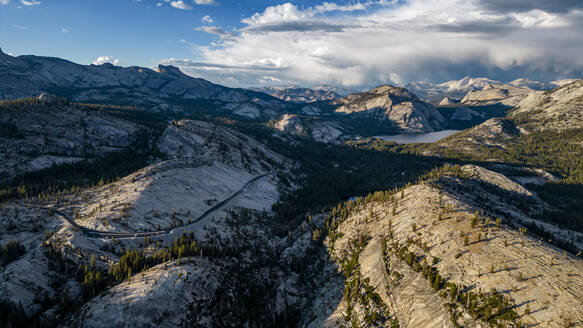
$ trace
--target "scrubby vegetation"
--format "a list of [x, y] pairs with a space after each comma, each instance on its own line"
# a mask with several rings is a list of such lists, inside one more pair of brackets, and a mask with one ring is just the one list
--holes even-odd
[[[341, 262], [341, 268], [345, 278], [345, 287], [343, 297], [347, 304], [346, 315], [343, 317], [345, 322], [353, 327], [359, 327], [363, 325], [369, 327], [377, 326], [394, 328], [399, 326], [398, 320], [391, 315], [389, 309], [380, 296], [370, 284], [370, 278], [363, 278], [358, 260], [360, 253], [367, 245], [369, 237], [361, 234], [359, 238], [350, 242], [351, 253], [342, 258], [337, 260]], [[362, 318], [358, 316], [357, 309], [363, 312]]]
[[0, 202], [10, 200], [33, 197], [48, 198], [63, 191], [98, 185], [114, 181], [148, 165], [148, 159], [153, 155], [157, 155], [156, 150], [151, 147], [151, 140], [157, 138], [147, 131], [142, 131], [134, 143], [121, 152], [113, 152], [101, 158], [88, 159], [75, 163], [66, 163], [35, 171], [24, 173], [11, 179], [8, 183], [0, 184]]
[[23, 255], [26, 251], [24, 246], [18, 241], [10, 241], [3, 245], [0, 249], [0, 262], [2, 266], [6, 266], [9, 263], [17, 259]]
[[0, 138], [10, 138], [19, 139], [24, 137], [24, 134], [12, 123], [4, 123], [0, 122]]
[[23, 328], [40, 327], [40, 322], [37, 317], [30, 318], [27, 316], [21, 303], [15, 304], [7, 300], [0, 300], [0, 328]]

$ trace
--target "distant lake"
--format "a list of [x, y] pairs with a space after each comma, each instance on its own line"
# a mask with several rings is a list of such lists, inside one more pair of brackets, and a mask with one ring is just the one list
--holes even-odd
[[425, 133], [407, 134], [390, 135], [380, 136], [375, 137], [387, 141], [392, 141], [400, 144], [423, 143], [432, 143], [456, 133], [461, 130], [441, 130], [443, 131]]

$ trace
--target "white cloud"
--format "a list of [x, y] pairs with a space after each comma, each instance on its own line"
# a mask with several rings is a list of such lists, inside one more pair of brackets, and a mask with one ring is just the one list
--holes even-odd
[[195, 30], [207, 32], [207, 33], [216, 35], [220, 36], [223, 39], [232, 39], [236, 37], [234, 33], [226, 31], [219, 27], [215, 26], [200, 26], [202, 27], [195, 28]]
[[91, 64], [96, 65], [101, 65], [105, 63], [109, 63], [114, 65], [118, 65], [119, 61], [120, 60], [111, 56], [100, 56]]
[[179, 1], [171, 1], [170, 4], [172, 7], [183, 10], [192, 10], [193, 8], [194, 7], [190, 5], [181, 0]]
[[310, 15], [307, 12], [299, 10], [296, 6], [290, 3], [286, 3], [281, 5], [267, 7], [263, 13], [256, 13], [250, 17], [242, 20], [242, 22], [248, 25], [264, 24], [277, 22], [288, 21], [295, 21], [309, 18]]
[[18, 24], [14, 24], [10, 26], [12, 27], [19, 30], [27, 30], [28, 28], [27, 26], [17, 25]]
[[198, 5], [217, 5], [218, 3], [214, 0], [194, 0], [194, 4], [195, 3]]
[[210, 15], [204, 15], [206, 16], [202, 17], [201, 22], [207, 24], [212, 24], [214, 21], [211, 17]]
[[336, 11], [344, 11], [348, 12], [349, 11], [366, 10], [367, 6], [365, 5], [367, 4], [359, 3], [348, 5], [339, 5], [335, 3], [325, 2], [323, 4], [315, 6], [315, 12], [321, 13], [325, 12]]
[[326, 83], [347, 86], [371, 86], [382, 83], [403, 83], [418, 80], [438, 82], [470, 75], [483, 75], [505, 80], [524, 75], [532, 79], [583, 73], [583, 35], [572, 32], [583, 28], [583, 12], [575, 10], [546, 12], [542, 9], [505, 12], [483, 7], [478, 1], [452, 0], [434, 0], [384, 1], [380, 0], [340, 5], [327, 2], [311, 7], [301, 8], [291, 3], [271, 6], [242, 20], [244, 28], [228, 32], [217, 26], [206, 26], [197, 29], [221, 36], [221, 40], [196, 49], [199, 61], [168, 59], [166, 63], [173, 63], [191, 74], [234, 86], [255, 85], [272, 81], [309, 85]]
[[70, 30], [64, 27], [62, 29], [61, 27], [61, 32], [64, 33], [68, 33], [69, 31]]
[[10, 3], [10, 0], [0, 0], [0, 5], [8, 5], [6, 4]]
[[41, 1], [31, 0], [30, 1], [26, 0], [20, 0], [21, 3], [26, 6], [33, 6], [40, 5], [42, 3]]

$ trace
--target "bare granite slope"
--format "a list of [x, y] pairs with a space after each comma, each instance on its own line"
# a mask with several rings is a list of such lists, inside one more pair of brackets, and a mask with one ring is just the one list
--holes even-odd
[[37, 98], [31, 98], [14, 101], [5, 101], [0, 103], [0, 123], [3, 130], [0, 134], [0, 159], [3, 164], [0, 168], [0, 180], [3, 175], [11, 177], [19, 173], [42, 169], [55, 164], [74, 162], [89, 158], [97, 157], [126, 148], [135, 140], [138, 133], [147, 128], [108, 114], [102, 111], [69, 103], [68, 101], [43, 94]]
[[[535, 197], [524, 188], [501, 175], [475, 166], [465, 166], [455, 173], [440, 174], [440, 178], [415, 185], [381, 199], [359, 200], [352, 204], [346, 218], [331, 216], [340, 222], [326, 243], [333, 258], [337, 260], [347, 278], [344, 296], [334, 313], [314, 320], [326, 326], [348, 326], [355, 322], [371, 326], [379, 326], [381, 316], [400, 323], [400, 327], [454, 327], [454, 321], [463, 326], [474, 327], [489, 327], [486, 321], [494, 319], [508, 327], [515, 327], [520, 324], [541, 327], [563, 327], [583, 321], [583, 261], [506, 224], [522, 228], [522, 223], [533, 220], [503, 198], [481, 208], [475, 198], [493, 197], [490, 185], [527, 198]], [[486, 310], [486, 298], [495, 305]], [[546, 225], [544, 226], [559, 236], [563, 234]], [[493, 215], [500, 215], [503, 220], [498, 222]], [[469, 190], [474, 190], [482, 196], [473, 195]], [[506, 304], [496, 307], [497, 301]], [[544, 206], [538, 199], [531, 200]], [[473, 295], [469, 304], [468, 295]]]
[[422, 101], [406, 89], [387, 85], [382, 85], [368, 92], [352, 94], [333, 102], [333, 104], [338, 105], [335, 112], [351, 115], [389, 120], [404, 131], [413, 132], [428, 132], [440, 129], [443, 118], [435, 108], [431, 105]]

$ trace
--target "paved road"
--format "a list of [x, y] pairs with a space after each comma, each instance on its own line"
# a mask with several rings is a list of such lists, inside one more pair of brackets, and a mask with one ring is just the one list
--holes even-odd
[[[78, 225], [69, 214], [59, 210], [53, 209], [55, 213], [63, 217], [74, 227], [80, 230], [85, 236], [93, 238], [118, 238], [116, 239], [125, 238], [148, 237], [164, 235], [172, 233], [173, 229], [167, 229], [151, 232], [140, 232], [128, 233], [106, 232], [88, 228]], [[289, 169], [284, 169], [266, 173], [255, 177], [250, 180], [242, 187], [237, 191], [230, 195], [226, 198], [210, 207], [197, 218], [187, 225], [179, 226], [182, 228], [197, 223], [213, 212], [226, 204], [238, 195], [243, 192], [246, 187], [258, 180], [264, 177], [286, 171]]]

